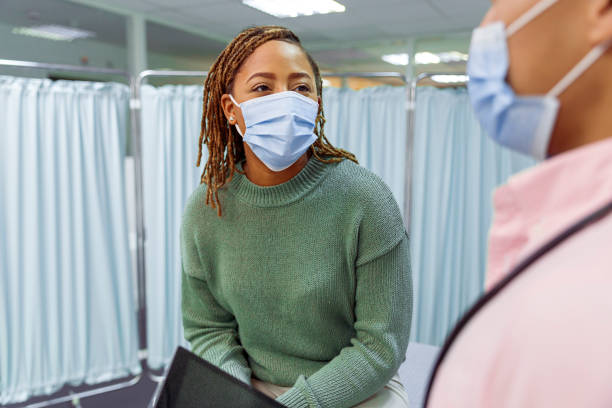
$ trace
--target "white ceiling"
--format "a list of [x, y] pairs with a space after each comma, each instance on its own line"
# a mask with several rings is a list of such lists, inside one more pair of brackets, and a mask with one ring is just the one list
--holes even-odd
[[[409, 37], [470, 30], [478, 24], [490, 4], [489, 0], [338, 0], [346, 6], [346, 12], [284, 19], [274, 17], [242, 4], [241, 0], [139, 0], [95, 0], [95, 4], [133, 11], [188, 28], [195, 31], [228, 41], [242, 29], [250, 25], [271, 24], [287, 26], [301, 36], [302, 40], [324, 49], [325, 43], [380, 39]], [[73, 1], [93, 4], [92, 0], [71, 0]]]
[[282, 25], [292, 29], [320, 62], [330, 68], [351, 63], [381, 69], [394, 67], [380, 61], [381, 53], [400, 52], [405, 48], [409, 38], [426, 38], [437, 37], [440, 41], [461, 39], [459, 44], [466, 48], [470, 32], [480, 21], [490, 4], [489, 0], [337, 0], [346, 6], [346, 12], [332, 14], [280, 19], [243, 5], [240, 0], [0, 0], [0, 20], [14, 25], [32, 24], [31, 11], [37, 12], [39, 21], [79, 26], [96, 32], [98, 40], [120, 44], [125, 44], [125, 21], [118, 15], [134, 13], [144, 15], [148, 20], [148, 45], [151, 50], [173, 53], [179, 55], [216, 55], [239, 31], [248, 26], [265, 24]]

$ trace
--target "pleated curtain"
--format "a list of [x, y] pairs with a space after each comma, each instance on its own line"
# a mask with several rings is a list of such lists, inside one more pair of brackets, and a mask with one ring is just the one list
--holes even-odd
[[[175, 86], [169, 85], [157, 88], [147, 85], [142, 88], [142, 134], [144, 181], [144, 208], [146, 235], [145, 255], [146, 269], [148, 364], [153, 368], [162, 368], [172, 357], [177, 346], [189, 347], [183, 335], [181, 308], [181, 266], [179, 234], [183, 210], [189, 196], [199, 184], [201, 171], [196, 165], [202, 106], [202, 86]], [[205, 150], [201, 165], [206, 164], [207, 154]]]
[[411, 339], [422, 343], [441, 345], [449, 331], [461, 315], [483, 292], [486, 267], [488, 234], [492, 218], [492, 192], [514, 174], [536, 164], [533, 160], [499, 146], [484, 134], [473, 114], [466, 89], [441, 89], [420, 86], [417, 92], [415, 134], [413, 153], [412, 211], [410, 232], [415, 298]]
[[138, 348], [134, 279], [128, 244], [124, 167], [129, 89], [121, 84], [17, 78], [0, 76], [0, 404], [22, 401], [31, 396], [54, 392], [65, 384], [96, 383], [139, 373]]

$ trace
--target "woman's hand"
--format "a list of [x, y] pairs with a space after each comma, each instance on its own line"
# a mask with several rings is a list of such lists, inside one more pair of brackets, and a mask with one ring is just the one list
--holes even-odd
[[259, 380], [254, 377], [251, 377], [251, 383], [253, 387], [262, 393], [273, 399], [277, 399], [278, 395], [275, 395], [272, 391], [267, 388], [263, 382]]

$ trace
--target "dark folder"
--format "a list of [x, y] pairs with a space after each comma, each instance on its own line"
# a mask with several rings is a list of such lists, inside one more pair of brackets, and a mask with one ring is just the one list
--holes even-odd
[[164, 381], [159, 386], [149, 406], [153, 408], [201, 408], [205, 407], [224, 408], [253, 408], [282, 407], [284, 406], [250, 386], [244, 383], [182, 347], [178, 347], [166, 374]]

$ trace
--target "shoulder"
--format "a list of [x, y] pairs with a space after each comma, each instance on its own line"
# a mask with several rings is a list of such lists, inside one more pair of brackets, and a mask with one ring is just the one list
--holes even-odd
[[393, 197], [391, 190], [379, 176], [362, 166], [349, 160], [345, 159], [336, 166], [330, 177], [333, 182], [340, 183], [363, 198], [368, 197], [384, 197], [386, 198]]
[[192, 192], [186, 202], [184, 209], [183, 215], [183, 219], [192, 217], [201, 213], [206, 202], [206, 195], [207, 187], [205, 184], [201, 184]]
[[193, 231], [195, 227], [204, 224], [208, 224], [218, 218], [217, 211], [218, 210], [206, 204], [206, 200], [207, 184], [201, 184], [193, 191], [187, 200], [183, 212], [181, 224], [181, 229], [185, 231]]
[[358, 254], [357, 264], [362, 264], [381, 256], [400, 242], [405, 237], [406, 233], [402, 215], [396, 200], [390, 189], [381, 178], [369, 170], [351, 161], [345, 160], [336, 165], [328, 180], [329, 185], [338, 191], [344, 201], [344, 206], [357, 217], [359, 233]]
[[330, 175], [328, 182], [331, 182], [337, 189], [341, 190], [344, 196], [349, 200], [353, 201], [362, 207], [372, 210], [387, 211], [394, 215], [399, 215], [400, 213], [398, 205], [393, 194], [387, 185], [380, 177], [364, 167], [349, 160], [344, 160], [338, 163]]

